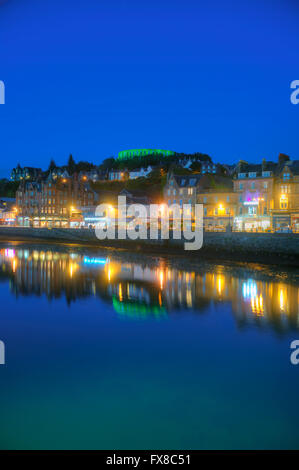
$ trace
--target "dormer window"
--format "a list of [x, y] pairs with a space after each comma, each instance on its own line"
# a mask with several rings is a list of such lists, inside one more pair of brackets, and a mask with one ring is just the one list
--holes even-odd
[[283, 180], [286, 181], [290, 179], [290, 174], [288, 173], [284, 173], [283, 176]]
[[249, 174], [249, 178], [255, 178], [256, 176], [256, 172], [249, 172], [248, 176]]
[[239, 179], [244, 178], [246, 178], [246, 173], [238, 173], [238, 177]]
[[263, 171], [262, 174], [263, 177], [270, 177], [270, 173], [272, 172], [269, 171]]

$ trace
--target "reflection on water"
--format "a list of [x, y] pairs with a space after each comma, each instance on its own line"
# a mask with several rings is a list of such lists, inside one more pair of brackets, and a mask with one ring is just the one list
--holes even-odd
[[228, 303], [239, 327], [253, 324], [260, 327], [270, 327], [282, 333], [299, 327], [299, 290], [298, 286], [271, 280], [262, 280], [247, 278], [244, 274], [227, 272], [220, 266], [215, 266], [204, 272], [179, 269], [170, 266], [163, 261], [149, 265], [139, 262], [133, 262], [106, 256], [95, 256], [49, 250], [42, 250], [23, 248], [2, 248], [0, 252], [0, 280], [9, 279], [11, 292], [17, 297], [32, 295], [39, 296], [46, 295], [50, 300], [64, 296], [69, 304], [79, 298], [98, 297], [112, 304], [116, 314], [122, 317], [144, 318], [151, 317], [162, 318], [175, 312], [190, 310], [196, 313], [206, 313], [215, 304]]

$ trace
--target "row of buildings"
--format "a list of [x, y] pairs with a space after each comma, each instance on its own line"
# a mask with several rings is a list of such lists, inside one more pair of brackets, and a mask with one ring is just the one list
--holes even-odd
[[276, 163], [263, 160], [261, 164], [250, 164], [240, 161], [231, 176], [209, 175], [178, 175], [170, 174], [164, 189], [164, 200], [168, 205], [175, 204], [179, 205], [201, 203], [204, 209], [204, 225], [206, 230], [225, 230], [228, 226], [235, 230], [244, 231], [266, 231], [270, 230], [299, 231], [299, 161], [293, 161], [282, 154]]
[[[140, 192], [123, 190], [119, 193], [97, 190], [91, 182], [98, 181], [96, 173], [90, 172], [81, 172], [70, 176], [65, 169], [54, 169], [45, 178], [40, 175], [22, 178], [16, 194], [16, 202], [8, 218], [11, 223], [23, 226], [44, 227], [67, 227], [90, 226], [96, 224], [95, 209], [98, 204], [109, 201], [113, 207], [117, 204], [117, 195], [124, 194], [129, 202], [139, 202], [144, 204], [157, 203], [166, 203], [169, 207], [173, 204], [203, 204], [205, 230], [225, 230], [230, 229], [242, 231], [299, 231], [299, 161], [290, 160], [286, 155], [280, 155], [277, 162], [263, 161], [259, 164], [251, 164], [241, 161], [234, 167], [220, 173], [211, 161], [205, 161], [200, 171], [177, 175], [170, 168], [160, 201], [152, 201]], [[140, 168], [131, 178], [148, 177], [153, 168], [149, 167]], [[116, 174], [110, 180], [122, 180]], [[190, 165], [187, 158], [183, 163]]]

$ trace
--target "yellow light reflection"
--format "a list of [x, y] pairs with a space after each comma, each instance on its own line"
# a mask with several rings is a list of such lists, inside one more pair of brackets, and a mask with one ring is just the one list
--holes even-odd
[[286, 310], [286, 292], [284, 288], [280, 288], [279, 291], [279, 302], [280, 310], [283, 312], [287, 311]]
[[160, 282], [160, 286], [161, 290], [163, 290], [164, 284], [164, 274], [162, 270], [160, 270], [159, 277]]
[[263, 297], [260, 293], [260, 296], [252, 296], [251, 299], [251, 305], [252, 313], [256, 314], [258, 316], [263, 316], [264, 314], [264, 302]]

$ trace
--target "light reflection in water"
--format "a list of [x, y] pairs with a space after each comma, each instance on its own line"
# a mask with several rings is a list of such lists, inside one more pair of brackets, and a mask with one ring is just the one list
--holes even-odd
[[295, 285], [267, 280], [248, 278], [242, 273], [232, 274], [217, 266], [207, 272], [178, 269], [163, 264], [151, 266], [137, 262], [120, 261], [111, 257], [95, 257], [72, 253], [24, 249], [0, 249], [0, 273], [2, 279], [10, 279], [11, 290], [16, 296], [25, 295], [46, 295], [50, 300], [64, 296], [69, 304], [79, 298], [98, 297], [110, 301], [117, 315], [139, 318], [154, 317], [163, 317], [176, 311], [191, 310], [195, 313], [206, 313], [212, 305], [219, 305], [229, 303], [234, 316], [239, 326], [254, 324], [261, 327], [270, 326], [280, 332], [298, 328], [299, 322], [299, 288]]

